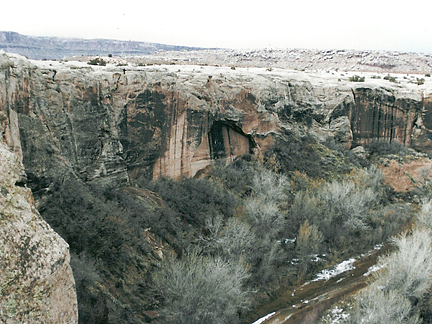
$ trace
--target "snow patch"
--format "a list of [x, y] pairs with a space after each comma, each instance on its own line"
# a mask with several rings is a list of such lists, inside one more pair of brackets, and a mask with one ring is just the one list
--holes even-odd
[[341, 320], [343, 321], [347, 319], [349, 316], [350, 315], [346, 313], [345, 314], [343, 309], [336, 306], [336, 307], [332, 309], [331, 314], [332, 312], [332, 322], [331, 320], [330, 324], [337, 324], [341, 322]]
[[383, 244], [378, 244], [374, 246], [374, 249], [364, 254], [361, 254], [360, 257], [362, 257], [363, 259], [363, 257], [371, 255], [374, 251], [379, 250], [383, 247]]
[[382, 269], [385, 267], [385, 264], [380, 264], [382, 265], [377, 265], [371, 266], [368, 270], [364, 275], [365, 276], [369, 276], [369, 275]]
[[315, 254], [313, 256], [312, 254], [310, 261], [313, 262], [317, 262], [324, 261], [324, 259], [319, 256], [320, 255]]
[[297, 265], [299, 261], [299, 259], [298, 258], [294, 258], [289, 262], [293, 265]]
[[253, 323], [251, 324], [258, 324], [262, 323], [266, 320], [273, 316], [276, 312], [272, 312], [274, 313], [271, 313], [259, 319]]
[[349, 271], [355, 269], [353, 265], [356, 259], [352, 258], [344, 261], [336, 265], [334, 269], [325, 269], [318, 273], [317, 278], [312, 281], [316, 281], [323, 280], [327, 280], [347, 271]]

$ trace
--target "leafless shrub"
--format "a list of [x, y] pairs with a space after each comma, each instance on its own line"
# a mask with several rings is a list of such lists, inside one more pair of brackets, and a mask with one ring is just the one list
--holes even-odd
[[321, 248], [321, 244], [323, 240], [323, 237], [321, 233], [315, 225], [310, 225], [307, 219], [300, 227], [296, 242], [296, 248], [297, 256], [299, 260], [299, 279], [302, 279], [304, 275], [307, 271], [308, 264], [313, 254], [318, 254]]
[[375, 274], [375, 281], [362, 294], [358, 296], [348, 321], [348, 323], [392, 323], [405, 323], [416, 324], [421, 322], [416, 307], [417, 302], [431, 286], [432, 264], [431, 260], [432, 246], [431, 230], [427, 229], [413, 230], [412, 236], [404, 235], [394, 239], [396, 245], [398, 250], [392, 254], [380, 260], [380, 265], [385, 266], [384, 270]]
[[237, 260], [241, 257], [245, 257], [247, 259], [253, 248], [255, 241], [255, 235], [248, 223], [244, 222], [237, 218], [230, 218], [224, 226], [222, 223], [222, 217], [218, 217], [211, 221], [207, 221], [207, 228], [211, 234], [207, 237], [202, 237], [199, 244], [204, 248], [204, 252], [219, 256], [229, 260]]
[[288, 178], [284, 175], [274, 173], [268, 170], [263, 170], [256, 173], [254, 177], [252, 182], [252, 186], [254, 191], [254, 197], [258, 198], [264, 201], [268, 201], [278, 203], [286, 201], [288, 197], [288, 193], [290, 189], [290, 183]]
[[382, 170], [378, 169], [375, 165], [371, 165], [368, 169], [367, 167], [366, 173], [367, 177], [363, 180], [365, 187], [371, 188], [375, 193], [379, 192], [382, 189], [384, 180], [384, 176]]
[[288, 178], [283, 175], [279, 175], [267, 170], [262, 170], [264, 171], [255, 174], [252, 183], [252, 196], [245, 201], [245, 208], [248, 218], [248, 223], [256, 230], [257, 236], [261, 238], [266, 237], [276, 238], [276, 233], [280, 230], [280, 226], [285, 222], [283, 213], [280, 208], [283, 203], [286, 203], [290, 186]]
[[417, 220], [416, 222], [418, 226], [431, 229], [432, 227], [432, 200], [425, 200], [422, 204], [420, 212], [418, 213]]
[[353, 310], [345, 323], [354, 324], [364, 323], [367, 324], [398, 324], [402, 323], [411, 324], [417, 324], [421, 322], [417, 314], [412, 314], [412, 307], [410, 301], [405, 297], [394, 291], [384, 292], [376, 286], [374, 286], [365, 291], [357, 300]]
[[248, 276], [246, 269], [241, 262], [228, 262], [218, 258], [202, 256], [195, 252], [189, 252], [180, 259], [167, 258], [153, 277], [155, 288], [160, 294], [163, 300], [164, 307], [162, 312], [169, 323], [181, 324], [186, 323], [196, 324], [207, 323], [223, 324], [236, 322], [239, 309], [247, 307], [250, 292], [243, 288], [243, 282]]
[[371, 216], [371, 211], [376, 205], [378, 200], [378, 196], [372, 188], [359, 184], [354, 181], [335, 181], [326, 184], [311, 192], [299, 192], [295, 197], [292, 205], [289, 211], [289, 218], [292, 225], [296, 226], [297, 232], [303, 222], [307, 220], [311, 224], [316, 225], [323, 235], [323, 240], [333, 246], [339, 248], [345, 246], [348, 240], [354, 240], [360, 237], [361, 234], [371, 230], [370, 224]]
[[264, 236], [268, 234], [278, 226], [282, 222], [281, 215], [276, 203], [268, 201], [269, 202], [265, 202], [260, 199], [256, 198], [251, 198], [246, 201], [245, 208], [247, 212], [248, 216], [250, 222], [254, 228], [258, 229], [261, 234], [260, 236]]
[[379, 262], [385, 265], [386, 269], [384, 273], [380, 275], [377, 281], [377, 285], [382, 286], [384, 292], [393, 290], [408, 298], [420, 298], [426, 291], [429, 287], [432, 274], [432, 262], [431, 258], [432, 252], [432, 244], [431, 231], [427, 229], [415, 230], [410, 236], [404, 235], [394, 239], [394, 241], [399, 250]]
[[369, 209], [376, 200], [376, 195], [371, 188], [361, 189], [353, 182], [344, 181], [340, 182], [335, 181], [325, 185], [318, 193], [317, 195], [320, 200], [325, 202], [325, 216], [329, 224], [335, 217], [337, 221], [342, 222], [347, 229], [352, 231], [357, 230], [365, 230], [367, 227], [365, 220]]
[[320, 245], [322, 241], [322, 236], [318, 229], [315, 225], [310, 225], [307, 219], [300, 227], [299, 233], [297, 239], [297, 243], [296, 248], [301, 256], [305, 256], [318, 253], [319, 251]]

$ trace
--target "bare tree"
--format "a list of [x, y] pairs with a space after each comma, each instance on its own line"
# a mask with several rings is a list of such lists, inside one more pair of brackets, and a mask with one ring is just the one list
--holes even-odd
[[394, 241], [399, 250], [380, 261], [385, 267], [385, 271], [379, 275], [376, 284], [383, 287], [383, 291], [397, 291], [403, 296], [409, 298], [420, 298], [426, 291], [430, 287], [432, 271], [432, 246], [431, 231], [427, 229], [413, 230], [412, 236], [404, 235], [394, 239]]
[[366, 323], [370, 324], [387, 323], [403, 323], [416, 324], [421, 322], [416, 306], [417, 302], [431, 286], [432, 266], [431, 258], [432, 248], [431, 230], [422, 228], [414, 230], [412, 235], [403, 235], [393, 240], [399, 250], [380, 260], [379, 264], [385, 268], [374, 276], [376, 280], [362, 293], [358, 296], [348, 321], [350, 323]]
[[243, 288], [243, 281], [249, 276], [245, 267], [242, 263], [227, 262], [221, 259], [200, 255], [196, 252], [189, 252], [180, 259], [170, 258], [163, 261], [159, 270], [154, 274], [153, 278], [156, 290], [160, 292], [164, 307], [162, 312], [169, 323], [178, 324], [197, 324], [206, 323], [223, 324], [236, 322], [239, 309], [247, 307], [249, 299], [249, 291]]
[[273, 203], [280, 203], [286, 201], [288, 197], [288, 194], [291, 188], [289, 180], [285, 175], [274, 173], [265, 169], [261, 171], [256, 173], [253, 179], [252, 183], [252, 187], [254, 191], [254, 197], [258, 198], [263, 201], [269, 201]]
[[421, 323], [418, 314], [412, 314], [412, 306], [410, 302], [406, 297], [402, 296], [396, 291], [390, 291], [386, 293], [377, 285], [373, 285], [357, 298], [354, 308], [347, 320], [347, 323], [352, 324], [357, 324], [361, 323], [368, 324], [402, 324], [416, 324]]

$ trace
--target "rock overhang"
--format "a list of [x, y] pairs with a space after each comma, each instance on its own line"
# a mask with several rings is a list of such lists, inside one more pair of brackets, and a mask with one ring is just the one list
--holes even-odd
[[[222, 128], [226, 139], [231, 134], [238, 137], [239, 143], [233, 144], [224, 139], [224, 155], [235, 156], [250, 151], [251, 144], [258, 152], [266, 149], [281, 130], [287, 128], [323, 129], [325, 134], [336, 135], [346, 144], [353, 138], [355, 145], [361, 144], [364, 138], [385, 137], [409, 144], [412, 136], [420, 132], [425, 124], [418, 121], [429, 113], [420, 111], [429, 104], [427, 93], [431, 93], [432, 83], [428, 77], [422, 85], [411, 83], [413, 76], [398, 78], [399, 84], [376, 78], [376, 73], [361, 72], [367, 82], [350, 82], [350, 77], [359, 73], [332, 71], [299, 71], [283, 69], [241, 68], [187, 65], [117, 66], [110, 64], [104, 67], [88, 65], [84, 62], [36, 61], [29, 63], [26, 59], [5, 55], [7, 64], [3, 63], [3, 76], [9, 80], [8, 95], [4, 94], [3, 105], [10, 105], [12, 113], [17, 115], [18, 133], [26, 134], [21, 142], [28, 144], [30, 137], [33, 144], [25, 148], [23, 154], [29, 173], [36, 178], [42, 178], [61, 169], [52, 165], [60, 162], [85, 181], [100, 181], [105, 185], [134, 181], [140, 178], [153, 179], [163, 176], [173, 177], [192, 176], [212, 162], [212, 149], [209, 139], [212, 126], [226, 124]], [[42, 164], [35, 160], [34, 151], [47, 149], [52, 153], [51, 162]], [[367, 128], [375, 123], [379, 125], [372, 132]], [[23, 104], [28, 106], [27, 112], [22, 110]], [[24, 79], [28, 82], [25, 87], [21, 86]], [[377, 118], [380, 114], [391, 117]], [[12, 78], [6, 75], [12, 71]], [[236, 146], [244, 147], [236, 151]], [[345, 129], [349, 133], [341, 134]]]

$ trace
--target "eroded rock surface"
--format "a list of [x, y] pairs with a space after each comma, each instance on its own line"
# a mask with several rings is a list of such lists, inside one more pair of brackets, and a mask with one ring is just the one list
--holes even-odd
[[366, 144], [373, 139], [382, 138], [391, 141], [395, 141], [410, 146], [416, 121], [420, 118], [423, 106], [421, 100], [421, 96], [414, 93], [400, 93], [391, 89], [375, 87], [364, 87], [358, 86], [352, 89], [352, 98], [343, 102], [333, 111], [334, 116], [343, 115], [347, 116], [350, 121], [350, 128], [352, 132], [354, 146]]
[[[36, 90], [30, 87], [33, 73], [35, 68], [19, 57], [4, 59], [0, 61], [1, 70], [3, 74], [0, 80], [0, 243], [0, 323], [63, 323], [72, 324], [78, 322], [77, 303], [74, 279], [70, 265], [69, 246], [42, 218], [36, 209], [31, 190], [26, 187], [26, 174], [22, 162], [23, 154], [21, 140], [26, 143], [32, 140], [21, 137], [19, 115], [23, 110], [30, 114], [30, 98]], [[49, 156], [45, 156], [41, 162], [49, 160]], [[20, 103], [14, 107], [13, 103]], [[39, 157], [44, 154], [39, 152]]]
[[68, 245], [41, 217], [35, 207], [31, 191], [22, 184], [24, 171], [18, 157], [0, 140], [0, 284], [0, 323], [63, 323], [72, 324], [78, 321], [76, 294], [74, 280], [69, 262], [70, 258]]
[[368, 77], [366, 82], [349, 82], [349, 73], [318, 73], [254, 68], [234, 69], [227, 67], [197, 66], [135, 66], [119, 67], [109, 64], [105, 67], [93, 66], [78, 62], [31, 62], [19, 57], [11, 57], [3, 54], [0, 73], [1, 109], [11, 124], [15, 125], [5, 137], [11, 142], [11, 146], [22, 156], [31, 187], [36, 192], [49, 189], [49, 184], [67, 174], [98, 185], [111, 186], [162, 177], [191, 177], [217, 159], [231, 159], [247, 153], [260, 153], [271, 145], [275, 137], [290, 133], [299, 136], [312, 128], [316, 133], [333, 136], [348, 148], [362, 145], [375, 138], [382, 138], [410, 145], [415, 138], [428, 135], [428, 112], [424, 113], [423, 108], [428, 102], [424, 95], [425, 89], [431, 88], [430, 80], [421, 86], [409, 82], [394, 84], [382, 79]]

